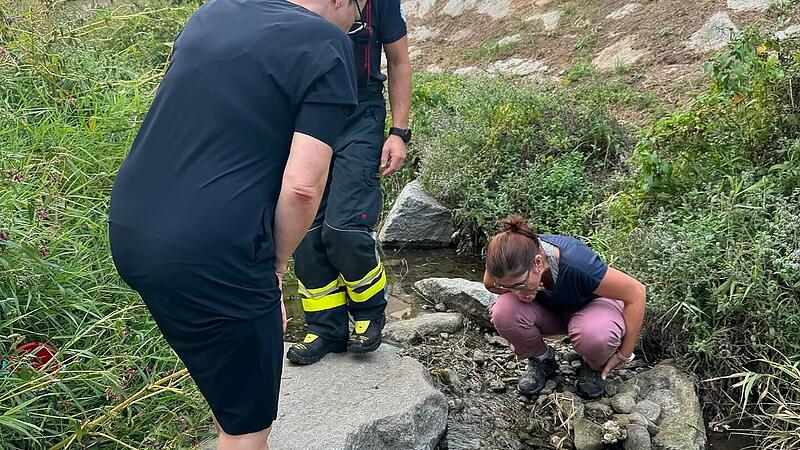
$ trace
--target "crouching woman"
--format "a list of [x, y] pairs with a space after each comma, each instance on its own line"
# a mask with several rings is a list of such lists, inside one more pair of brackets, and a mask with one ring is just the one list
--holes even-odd
[[526, 372], [519, 380], [519, 392], [531, 395], [539, 392], [556, 370], [554, 348], [545, 344], [542, 336], [568, 334], [574, 349], [583, 357], [576, 388], [579, 395], [592, 399], [602, 397], [605, 387], [604, 380], [613, 369], [622, 363], [633, 359], [633, 350], [644, 319], [646, 292], [644, 285], [630, 276], [605, 264], [595, 252], [575, 238], [557, 235], [538, 235], [528, 227], [523, 217], [516, 216], [501, 222], [501, 232], [493, 237], [488, 245], [484, 283], [487, 289], [500, 295], [490, 311], [492, 322], [500, 334], [512, 344], [517, 355], [528, 360]]

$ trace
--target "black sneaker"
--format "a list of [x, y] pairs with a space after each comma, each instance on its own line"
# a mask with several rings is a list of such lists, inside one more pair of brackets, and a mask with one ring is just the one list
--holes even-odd
[[544, 387], [548, 378], [555, 374], [556, 368], [556, 364], [554, 350], [551, 346], [548, 346], [545, 358], [535, 357], [528, 358], [526, 371], [519, 380], [518, 387], [519, 392], [526, 395], [534, 395], [539, 393]]
[[385, 322], [385, 316], [382, 315], [380, 318], [372, 320], [355, 321], [353, 332], [350, 336], [348, 343], [348, 351], [357, 354], [362, 354], [374, 351], [381, 345], [382, 332]]
[[605, 389], [605, 382], [601, 377], [601, 372], [593, 369], [584, 361], [582, 361], [577, 380], [576, 390], [578, 394], [585, 399], [597, 399], [603, 396]]
[[297, 343], [292, 345], [287, 352], [286, 356], [288, 360], [294, 363], [304, 365], [312, 364], [320, 360], [328, 353], [341, 353], [347, 351], [347, 343], [344, 341], [331, 341], [324, 339], [313, 333], [308, 333], [302, 343]]

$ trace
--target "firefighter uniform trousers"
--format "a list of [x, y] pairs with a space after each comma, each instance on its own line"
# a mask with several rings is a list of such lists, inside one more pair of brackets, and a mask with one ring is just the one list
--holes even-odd
[[366, 327], [365, 321], [378, 319], [383, 316], [386, 304], [386, 274], [378, 254], [377, 235], [373, 229], [380, 215], [382, 198], [379, 174], [380, 158], [384, 141], [386, 110], [382, 92], [361, 88], [359, 92], [359, 104], [349, 117], [344, 129], [335, 146], [328, 180], [318, 213], [312, 225], [294, 254], [296, 274], [308, 331], [330, 341], [345, 341], [349, 335], [348, 311], [355, 322], [356, 332], [363, 332]]

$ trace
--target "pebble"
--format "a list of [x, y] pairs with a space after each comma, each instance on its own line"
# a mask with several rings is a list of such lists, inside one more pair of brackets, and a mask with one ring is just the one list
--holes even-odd
[[421, 304], [421, 308], [425, 310], [431, 310], [432, 308], [432, 306], [427, 304], [423, 304], [422, 306]]
[[643, 400], [636, 404], [634, 411], [641, 414], [650, 421], [656, 424], [658, 423], [661, 415], [662, 410], [661, 406], [656, 403], [649, 400]]
[[506, 384], [499, 380], [494, 380], [490, 383], [489, 388], [494, 392], [504, 392], [506, 389]]
[[613, 397], [611, 402], [614, 410], [620, 413], [625, 414], [629, 414], [633, 411], [635, 404], [634, 396], [630, 393], [620, 393]]
[[610, 397], [614, 397], [618, 392], [618, 388], [616, 384], [612, 383], [608, 383], [605, 387], [605, 391], [606, 395]]
[[614, 413], [611, 407], [599, 402], [590, 402], [585, 404], [585, 413], [590, 417], [598, 419], [605, 419], [609, 417]]
[[563, 375], [567, 376], [571, 376], [575, 375], [575, 371], [570, 367], [571, 368], [566, 368], [561, 370], [560, 373]]
[[495, 418], [494, 423], [494, 427], [502, 429], [506, 429], [510, 428], [510, 424], [508, 422], [501, 418]]
[[552, 393], [555, 389], [557, 385], [556, 381], [551, 379], [547, 380], [545, 385], [541, 391], [539, 392], [543, 395], [548, 395]]
[[478, 350], [475, 350], [472, 357], [473, 361], [480, 365], [481, 364], [485, 363], [486, 359], [487, 359], [486, 355], [482, 352]]
[[467, 408], [467, 414], [475, 416], [478, 416], [482, 414], [480, 409], [474, 406]]
[[437, 303], [434, 307], [435, 311], [440, 312], [446, 312], [447, 310], [447, 306], [443, 303], [439, 302], [441, 303]]
[[486, 332], [485, 337], [487, 342], [495, 346], [507, 348], [511, 346], [510, 345], [507, 340], [500, 336], [492, 335]]
[[511, 383], [518, 383], [519, 379], [519, 377], [505, 377], [501, 379], [503, 382], [508, 384]]
[[578, 360], [573, 360], [571, 363], [571, 367], [575, 369], [581, 368], [580, 367], [582, 363]]
[[449, 334], [445, 332], [443, 332], [439, 335], [441, 339], [445, 340], [449, 339]]
[[566, 361], [572, 362], [573, 361], [580, 361], [581, 358], [579, 354], [573, 350], [568, 350], [570, 351], [565, 352], [563, 358]]
[[517, 363], [514, 361], [509, 361], [505, 366], [506, 369], [511, 370], [515, 370], [517, 367]]

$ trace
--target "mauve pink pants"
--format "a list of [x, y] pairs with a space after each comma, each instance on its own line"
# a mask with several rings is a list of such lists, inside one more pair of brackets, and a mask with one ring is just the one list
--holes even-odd
[[577, 311], [552, 311], [535, 302], [523, 304], [514, 294], [508, 293], [500, 296], [490, 310], [491, 319], [499, 334], [512, 344], [515, 352], [519, 357], [524, 358], [540, 355], [547, 350], [543, 337], [568, 333], [574, 348], [594, 370], [600, 370], [621, 344], [626, 328], [622, 314], [623, 302], [603, 297], [599, 297]]

